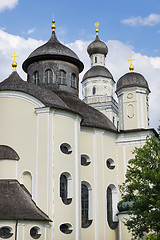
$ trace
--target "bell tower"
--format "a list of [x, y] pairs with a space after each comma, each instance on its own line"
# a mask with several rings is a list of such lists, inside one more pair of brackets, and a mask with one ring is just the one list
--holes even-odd
[[119, 106], [119, 129], [121, 130], [142, 129], [148, 129], [149, 127], [149, 109], [148, 96], [150, 92], [148, 84], [146, 80], [141, 74], [134, 72], [133, 73], [134, 68], [131, 62], [135, 59], [130, 58], [130, 66], [129, 68], [130, 72], [124, 75], [118, 80], [117, 85], [116, 93], [118, 98]]
[[117, 128], [118, 118], [118, 105], [115, 99], [115, 94], [114, 96], [115, 88], [115, 82], [112, 75], [109, 70], [105, 67], [105, 58], [108, 52], [108, 48], [106, 44], [100, 40], [98, 35], [99, 29], [98, 30], [99, 23], [97, 22], [95, 23], [96, 29], [96, 37], [94, 41], [90, 43], [90, 44], [87, 49], [88, 55], [89, 53], [91, 63], [91, 67], [85, 74], [82, 80], [82, 87], [83, 101], [93, 107], [100, 111], [108, 117], [114, 124]]

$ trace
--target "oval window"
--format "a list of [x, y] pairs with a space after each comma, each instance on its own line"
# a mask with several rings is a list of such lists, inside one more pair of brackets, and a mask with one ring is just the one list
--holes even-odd
[[72, 153], [72, 149], [70, 145], [68, 143], [64, 143], [60, 145], [60, 150], [65, 154], [71, 154]]
[[60, 225], [60, 231], [63, 233], [68, 234], [72, 233], [73, 229], [72, 225], [68, 223], [64, 223]]
[[81, 156], [81, 165], [83, 166], [87, 166], [91, 163], [90, 158], [90, 157], [84, 154], [82, 155]]
[[30, 235], [33, 239], [37, 239], [40, 238], [41, 234], [41, 231], [39, 227], [35, 226], [36, 227], [32, 227], [30, 230]]
[[106, 162], [107, 167], [110, 169], [114, 169], [115, 167], [115, 163], [113, 159], [109, 158], [108, 158]]
[[1, 227], [0, 230], [0, 237], [4, 239], [10, 238], [13, 234], [13, 232], [12, 228], [5, 226], [6, 227]]

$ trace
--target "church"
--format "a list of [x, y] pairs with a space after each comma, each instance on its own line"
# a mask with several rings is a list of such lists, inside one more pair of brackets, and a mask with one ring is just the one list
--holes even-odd
[[106, 44], [100, 40], [98, 32], [98, 23], [96, 23], [96, 32], [95, 40], [89, 44], [87, 51], [89, 55], [91, 66], [89, 70], [83, 74], [82, 85], [83, 101], [79, 97], [79, 75], [83, 70], [84, 66], [76, 54], [57, 39], [55, 21], [53, 20], [51, 37], [48, 42], [34, 50], [22, 64], [22, 68], [27, 74], [27, 80], [23, 80], [16, 71], [15, 52], [12, 65], [13, 71], [7, 79], [1, 79], [0, 88], [0, 200], [0, 239], [21, 240], [30, 240], [34, 239], [51, 240], [128, 240], [132, 238], [128, 232], [123, 222], [127, 215], [124, 207], [118, 208], [117, 204], [121, 199], [118, 186], [124, 182], [128, 162], [133, 156], [132, 152], [134, 148], [142, 146], [146, 140], [146, 136], [154, 134], [156, 130], [149, 128], [149, 105], [148, 98], [150, 91], [147, 81], [140, 73], [135, 73], [131, 57], [129, 70], [117, 82], [105, 65], [108, 49]]

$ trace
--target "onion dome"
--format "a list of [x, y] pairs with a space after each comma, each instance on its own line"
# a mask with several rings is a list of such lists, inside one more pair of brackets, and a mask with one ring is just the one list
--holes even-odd
[[149, 88], [148, 83], [144, 77], [140, 74], [135, 72], [129, 72], [131, 73], [127, 73], [120, 78], [117, 83], [116, 90], [116, 92], [123, 88], [134, 87], [140, 87], [147, 88], [149, 91], [150, 92]]
[[98, 35], [97, 35], [95, 40], [91, 43], [89, 45], [87, 49], [88, 54], [91, 56], [93, 54], [97, 53], [104, 54], [106, 56], [108, 52], [108, 48], [106, 44], [99, 39]]
[[82, 80], [82, 83], [85, 79], [89, 78], [96, 77], [98, 76], [99, 77], [105, 77], [113, 79], [113, 77], [109, 70], [105, 67], [103, 66], [97, 65], [99, 66], [94, 66], [87, 71], [84, 76]]
[[29, 65], [35, 62], [45, 60], [59, 60], [69, 62], [75, 65], [79, 68], [79, 72], [83, 72], [82, 71], [84, 67], [83, 63], [79, 60], [78, 56], [70, 49], [59, 42], [56, 36], [55, 31], [52, 31], [52, 34], [50, 39], [48, 42], [34, 50], [24, 62], [22, 66], [23, 70], [26, 72]]

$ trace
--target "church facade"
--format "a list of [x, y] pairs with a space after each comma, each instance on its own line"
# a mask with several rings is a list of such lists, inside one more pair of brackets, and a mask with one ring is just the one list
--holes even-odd
[[[32, 52], [22, 65], [23, 69], [27, 74], [27, 81], [22, 80], [16, 71], [16, 61], [12, 62], [13, 71], [9, 77], [0, 83], [0, 185], [0, 238], [22, 240], [40, 239], [45, 240], [94, 240], [104, 240], [108, 239], [117, 240], [127, 240], [132, 238], [122, 222], [126, 216], [125, 209], [118, 209], [117, 204], [121, 199], [118, 186], [124, 181], [128, 162], [133, 156], [132, 152], [134, 148], [142, 146], [146, 140], [146, 136], [154, 134], [155, 130], [149, 128], [149, 111], [148, 96], [150, 92], [147, 81], [141, 74], [133, 72], [133, 65], [130, 66], [131, 72], [125, 74], [116, 83], [112, 75], [105, 66], [105, 58], [108, 52], [107, 45], [98, 38], [98, 29], [96, 29], [96, 39], [87, 48], [91, 61], [91, 67], [84, 75], [82, 81], [83, 101], [79, 99], [79, 73], [83, 71], [83, 64], [74, 52], [59, 42], [55, 33], [55, 23], [53, 19], [52, 34], [49, 41]], [[116, 93], [118, 98], [118, 104], [115, 98]]]

